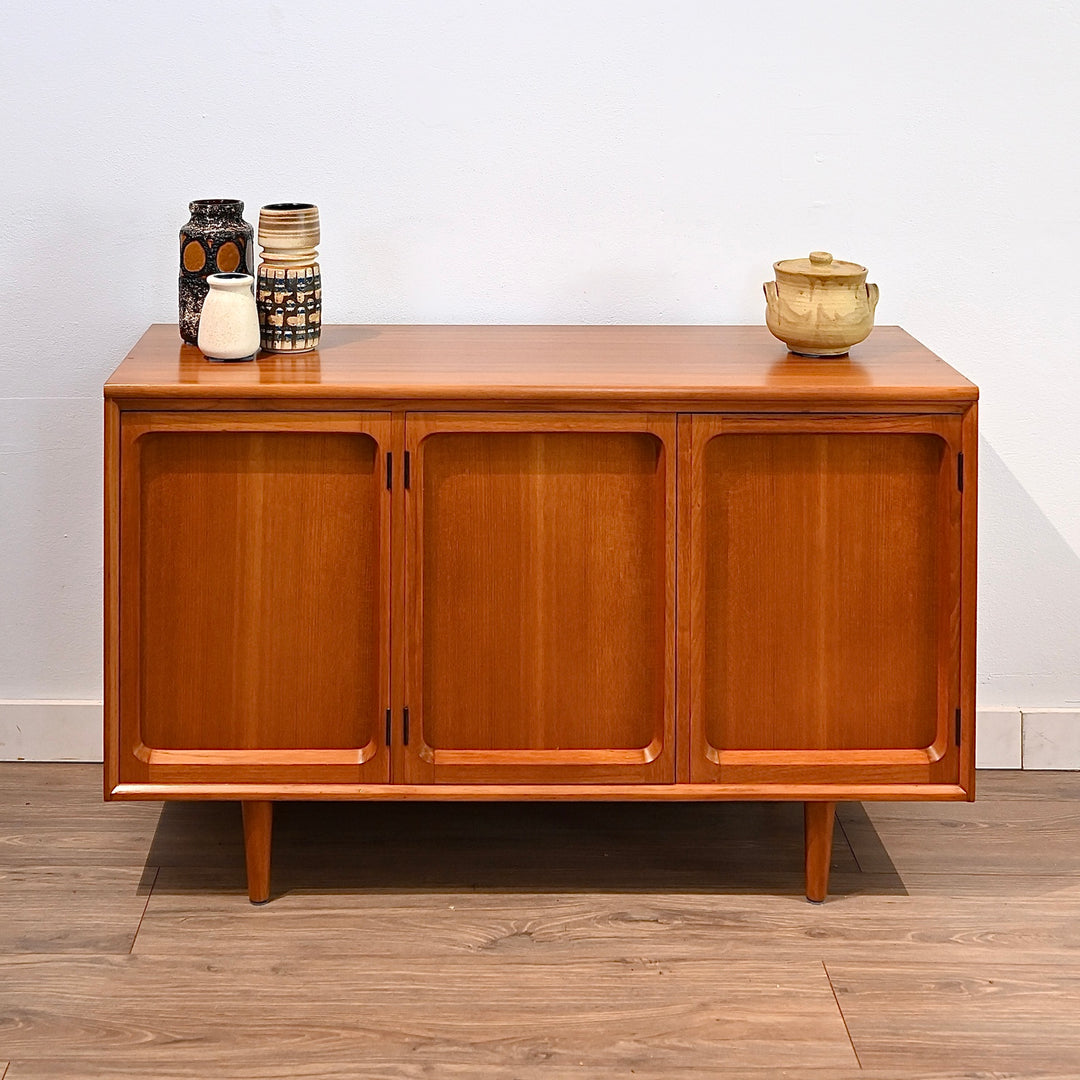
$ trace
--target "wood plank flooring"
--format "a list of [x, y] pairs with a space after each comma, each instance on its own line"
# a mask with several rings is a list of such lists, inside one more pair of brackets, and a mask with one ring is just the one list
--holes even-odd
[[98, 766], [0, 764], [0, 1080], [242, 1078], [492, 1078], [496, 1080], [809, 1078], [816, 1080], [1077, 1080], [1080, 1059], [1080, 774], [982, 773], [976, 804], [845, 804], [840, 808], [829, 902], [816, 908], [801, 897], [801, 806], [784, 804], [394, 804], [281, 804], [277, 809], [272, 904], [255, 908], [245, 900], [239, 807], [234, 804], [102, 804]]

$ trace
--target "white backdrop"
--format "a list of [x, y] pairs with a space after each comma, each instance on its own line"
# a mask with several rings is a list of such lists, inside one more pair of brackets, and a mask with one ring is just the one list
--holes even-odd
[[985, 705], [1080, 707], [1080, 448], [1077, 296], [1080, 6], [1070, 0], [893, 0], [734, 4], [680, 0], [493, 0], [185, 1], [182, 5], [103, 0], [93, 4], [0, 1], [4, 30], [1, 248], [8, 281], [0, 358], [0, 699], [99, 699], [101, 691], [101, 383], [150, 321], [176, 321], [177, 232], [192, 198], [242, 197], [251, 222], [265, 201], [312, 200], [320, 206], [327, 322], [761, 323], [771, 261], [821, 248], [867, 265], [881, 289], [878, 323], [898, 323], [982, 386], [980, 700]]

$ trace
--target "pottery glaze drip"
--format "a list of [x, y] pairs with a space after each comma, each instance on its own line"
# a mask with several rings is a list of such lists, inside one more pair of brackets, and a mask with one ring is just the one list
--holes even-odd
[[879, 294], [878, 285], [866, 283], [867, 269], [859, 264], [835, 260], [829, 252], [814, 251], [805, 259], [784, 260], [774, 263], [775, 280], [763, 285], [767, 304], [766, 324], [771, 333], [786, 344], [792, 353], [813, 357], [841, 356], [867, 337], [873, 329], [875, 312]]

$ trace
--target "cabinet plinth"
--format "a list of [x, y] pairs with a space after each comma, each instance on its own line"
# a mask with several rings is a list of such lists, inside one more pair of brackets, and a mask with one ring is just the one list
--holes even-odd
[[269, 356], [239, 367], [208, 364], [169, 327], [152, 327], [106, 384], [106, 798], [228, 798], [243, 802], [252, 899], [269, 896], [270, 803], [280, 799], [788, 799], [807, 803], [807, 896], [825, 897], [834, 804], [845, 799], [973, 799], [976, 387], [897, 328], [881, 327], [849, 359], [799, 360], [758, 327], [325, 327], [320, 349], [301, 358]]

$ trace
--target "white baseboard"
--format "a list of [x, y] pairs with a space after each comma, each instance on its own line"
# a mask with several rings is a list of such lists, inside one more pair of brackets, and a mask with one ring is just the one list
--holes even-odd
[[997, 708], [978, 708], [976, 712], [976, 767], [983, 769], [1019, 769], [1023, 767], [1022, 738], [1023, 712], [1018, 708], [1001, 707]]
[[[1080, 770], [1080, 711], [1074, 709], [978, 708], [976, 718], [976, 767], [990, 769], [1036, 769]], [[0, 761], [61, 761], [102, 762], [102, 727], [103, 707], [101, 701], [43, 700], [0, 700]]]
[[1023, 711], [1023, 768], [1037, 770], [1080, 770], [1080, 709], [1041, 708]]
[[50, 761], [101, 762], [103, 758], [103, 703], [98, 701], [48, 700], [0, 700], [0, 761]]
[[1057, 770], [1069, 771], [1080, 770], [1080, 710], [1060, 708], [1002, 708], [978, 708], [976, 722], [976, 764], [978, 768], [995, 769]]

